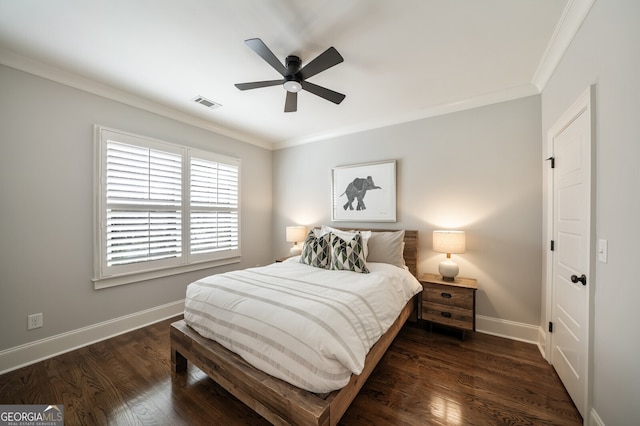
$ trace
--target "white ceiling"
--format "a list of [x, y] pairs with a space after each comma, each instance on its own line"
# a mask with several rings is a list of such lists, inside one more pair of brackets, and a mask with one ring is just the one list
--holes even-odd
[[[261, 146], [280, 147], [422, 118], [450, 111], [539, 93], [584, 16], [571, 20], [573, 8], [583, 0], [176, 0], [0, 0], [0, 63], [40, 75], [200, 125]], [[304, 91], [299, 93], [297, 113], [284, 113], [285, 90], [278, 86], [239, 92], [234, 83], [279, 79], [280, 75], [243, 43], [245, 39], [260, 37], [282, 62], [289, 53], [300, 56], [304, 65], [332, 45], [344, 56], [344, 62], [308, 79], [312, 82], [347, 95], [339, 106]], [[191, 101], [200, 95], [223, 105], [213, 111]]]

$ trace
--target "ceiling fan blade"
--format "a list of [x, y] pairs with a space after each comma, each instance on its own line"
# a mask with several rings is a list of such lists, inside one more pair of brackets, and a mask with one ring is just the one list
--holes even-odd
[[257, 82], [241, 83], [235, 84], [236, 87], [241, 90], [246, 90], [259, 88], [272, 86], [281, 85], [286, 81], [284, 80], [271, 80], [269, 81], [261, 81]]
[[296, 112], [297, 110], [297, 92], [287, 92], [285, 106], [284, 112]]
[[346, 96], [345, 95], [320, 86], [314, 84], [307, 81], [302, 81], [302, 85], [303, 89], [332, 102], [336, 104], [340, 104]]
[[245, 44], [249, 47], [261, 57], [277, 71], [283, 76], [286, 76], [288, 72], [286, 68], [283, 64], [264, 43], [261, 39], [257, 38], [245, 40]]
[[343, 57], [342, 57], [334, 47], [331, 47], [319, 55], [313, 60], [303, 67], [300, 71], [303, 79], [306, 79], [314, 75], [338, 64], [344, 61]]

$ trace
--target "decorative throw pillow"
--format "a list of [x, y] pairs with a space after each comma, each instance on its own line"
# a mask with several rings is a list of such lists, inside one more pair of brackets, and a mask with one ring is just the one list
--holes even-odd
[[362, 237], [362, 242], [364, 253], [365, 260], [368, 256], [368, 239], [371, 237], [372, 233], [371, 231], [354, 231], [356, 230], [347, 231], [334, 228], [323, 224], [320, 230], [320, 235], [331, 233], [335, 234], [346, 240], [352, 239], [356, 234], [360, 234]]
[[330, 235], [328, 234], [320, 236], [316, 236], [313, 229], [311, 229], [304, 241], [301, 255], [300, 262], [309, 265], [320, 268], [329, 269], [330, 263]]
[[369, 273], [365, 259], [362, 236], [360, 234], [356, 234], [353, 239], [346, 240], [335, 234], [330, 233], [331, 257], [330, 269], [335, 270], [348, 270], [361, 273]]

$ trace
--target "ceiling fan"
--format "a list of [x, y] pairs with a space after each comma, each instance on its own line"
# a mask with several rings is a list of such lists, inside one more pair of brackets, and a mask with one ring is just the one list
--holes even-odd
[[339, 105], [345, 97], [345, 95], [306, 81], [306, 79], [340, 63], [344, 60], [334, 47], [329, 48], [303, 67], [301, 69], [301, 59], [297, 56], [291, 55], [286, 57], [286, 66], [283, 65], [260, 38], [244, 40], [247, 45], [283, 76], [284, 79], [234, 84], [239, 90], [246, 90], [279, 85], [283, 86], [287, 93], [286, 98], [284, 112], [297, 112], [297, 95], [299, 91], [305, 90]]

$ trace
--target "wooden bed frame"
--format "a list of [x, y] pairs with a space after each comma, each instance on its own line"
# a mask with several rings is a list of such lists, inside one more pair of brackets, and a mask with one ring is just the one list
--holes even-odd
[[[213, 341], [203, 337], [187, 325], [184, 319], [171, 324], [170, 337], [172, 374], [177, 374], [186, 370], [188, 360], [204, 372], [217, 383], [274, 425], [336, 425], [358, 393], [408, 318], [415, 313], [416, 297], [409, 301], [393, 324], [371, 349], [366, 357], [364, 369], [360, 375], [352, 375], [348, 384], [341, 389], [321, 395], [308, 392], [267, 374], [251, 366], [239, 356]], [[417, 276], [417, 231], [405, 231], [405, 244], [404, 255], [407, 266], [414, 276]], [[374, 231], [395, 231], [382, 229]]]

